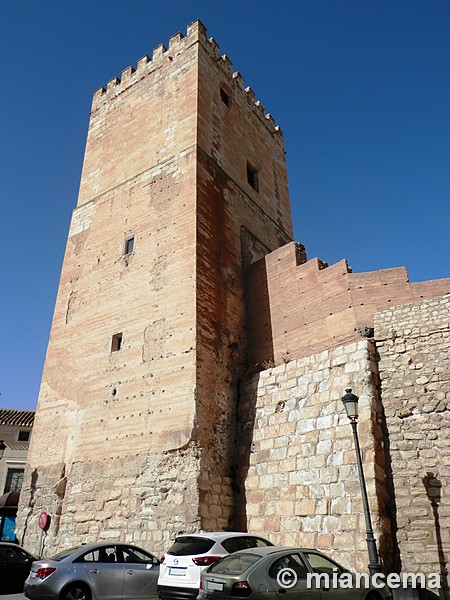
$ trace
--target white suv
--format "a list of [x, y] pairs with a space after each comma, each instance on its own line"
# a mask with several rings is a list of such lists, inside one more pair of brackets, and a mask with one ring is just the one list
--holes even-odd
[[158, 581], [158, 594], [161, 600], [195, 600], [199, 592], [201, 571], [222, 557], [237, 551], [250, 548], [272, 546], [271, 542], [261, 537], [240, 532], [202, 532], [177, 536], [173, 544], [167, 552], [161, 565]]

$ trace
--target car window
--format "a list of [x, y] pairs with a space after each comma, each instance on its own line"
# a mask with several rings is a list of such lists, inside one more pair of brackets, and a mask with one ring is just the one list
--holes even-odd
[[238, 536], [232, 537], [226, 539], [221, 542], [222, 545], [228, 553], [232, 553], [238, 551], [258, 547], [266, 547], [272, 545], [271, 543], [261, 538], [254, 536]]
[[19, 548], [7, 547], [0, 547], [0, 562], [13, 563], [21, 563], [25, 562], [30, 557]]
[[90, 563], [94, 562], [99, 563], [113, 563], [118, 562], [117, 557], [116, 546], [106, 546], [98, 548], [92, 550], [79, 557], [75, 562], [81, 562]]
[[83, 555], [76, 559], [76, 562], [84, 562], [88, 563], [93, 562], [101, 562], [100, 557], [100, 549], [96, 549], [89, 552]]
[[214, 545], [214, 541], [208, 538], [191, 536], [181, 536], [176, 538], [174, 543], [166, 553], [171, 555], [182, 556], [207, 553]]
[[347, 572], [341, 566], [325, 557], [319, 554], [311, 552], [305, 552], [304, 554], [309, 562], [312, 569], [315, 573], [326, 573], [331, 577], [334, 573], [341, 574]]
[[153, 564], [157, 564], [157, 560], [154, 556], [139, 549], [131, 547], [125, 546], [121, 546], [120, 549], [122, 550], [123, 558], [123, 562], [130, 563]]
[[6, 561], [7, 552], [9, 549], [10, 548], [2, 547], [0, 545], [0, 562], [2, 562]]
[[261, 555], [253, 553], [237, 553], [226, 557], [215, 563], [208, 569], [208, 573], [235, 575], [239, 575], [261, 559]]
[[255, 546], [253, 547], [266, 547], [273, 546], [272, 542], [269, 542], [269, 541], [262, 538], [255, 537], [253, 538], [255, 541]]
[[307, 576], [308, 570], [303, 560], [299, 554], [289, 554], [283, 556], [275, 561], [270, 565], [268, 573], [269, 577], [276, 580], [278, 575], [281, 570], [286, 569], [292, 569], [296, 574], [299, 579], [305, 579]]

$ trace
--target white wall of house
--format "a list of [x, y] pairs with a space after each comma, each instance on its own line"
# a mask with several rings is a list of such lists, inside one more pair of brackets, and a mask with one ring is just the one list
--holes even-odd
[[0, 439], [6, 444], [6, 448], [0, 461], [0, 496], [9, 491], [14, 491], [20, 486], [21, 474], [25, 468], [32, 428], [18, 425], [4, 425], [0, 424]]

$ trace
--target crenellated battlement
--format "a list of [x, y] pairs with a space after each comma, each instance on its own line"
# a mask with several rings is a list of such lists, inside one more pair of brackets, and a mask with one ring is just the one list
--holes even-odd
[[219, 45], [213, 37], [207, 38], [207, 29], [200, 20], [196, 20], [187, 26], [186, 36], [178, 32], [169, 38], [168, 48], [162, 43], [153, 49], [152, 56], [145, 55], [137, 61], [136, 69], [132, 65], [122, 71], [121, 78], [115, 77], [108, 81], [106, 88], [102, 86], [95, 91], [93, 96], [92, 111], [97, 110], [109, 100], [117, 97], [127, 89], [146, 76], [152, 71], [160, 67], [163, 61], [172, 61], [187, 47], [194, 43], [201, 43], [226, 76], [231, 89], [237, 94], [241, 94], [247, 103], [253, 110], [255, 114], [268, 128], [274, 134], [283, 135], [280, 127], [275, 125], [274, 117], [265, 111], [263, 104], [256, 97], [250, 86], [245, 87], [245, 80], [239, 71], [233, 72], [233, 64], [226, 54], [221, 55]]
[[94, 92], [93, 103], [93, 111], [97, 108], [109, 97], [118, 95], [131, 85], [137, 82], [155, 68], [160, 66], [161, 61], [167, 60], [171, 60], [188, 45], [201, 40], [205, 45], [207, 42], [206, 33], [206, 29], [199, 19], [188, 25], [186, 36], [179, 32], [170, 37], [168, 47], [161, 43], [153, 49], [152, 57], [145, 55], [139, 59], [135, 68], [130, 66], [123, 70], [121, 78], [115, 77], [108, 82], [107, 87], [100, 87]]
[[253, 364], [262, 364], [272, 360], [277, 360], [283, 355], [288, 355], [290, 359], [301, 357], [359, 339], [361, 330], [373, 328], [374, 313], [390, 307], [416, 302], [450, 293], [450, 278], [416, 283], [410, 283], [406, 267], [383, 269], [371, 272], [353, 273], [345, 259], [330, 266], [316, 258], [306, 261], [306, 253], [299, 253], [296, 243], [289, 243], [252, 264], [247, 271], [249, 304], [248, 308], [249, 356]]

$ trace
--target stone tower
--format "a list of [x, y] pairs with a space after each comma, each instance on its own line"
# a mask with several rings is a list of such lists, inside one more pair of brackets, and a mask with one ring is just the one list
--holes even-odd
[[234, 420], [238, 398], [238, 383], [244, 371], [246, 350], [244, 283], [246, 266], [293, 239], [283, 135], [232, 66], [198, 20], [188, 27], [186, 36], [177, 34], [154, 50], [151, 60], [146, 56], [94, 94], [78, 202], [71, 223], [51, 331], [17, 525], [20, 540], [30, 547], [38, 540], [37, 516], [45, 509], [52, 518], [45, 549], [56, 549], [81, 541], [118, 538], [145, 544], [155, 551], [163, 549], [173, 533], [198, 529], [223, 529], [233, 526], [234, 504], [233, 477]]

